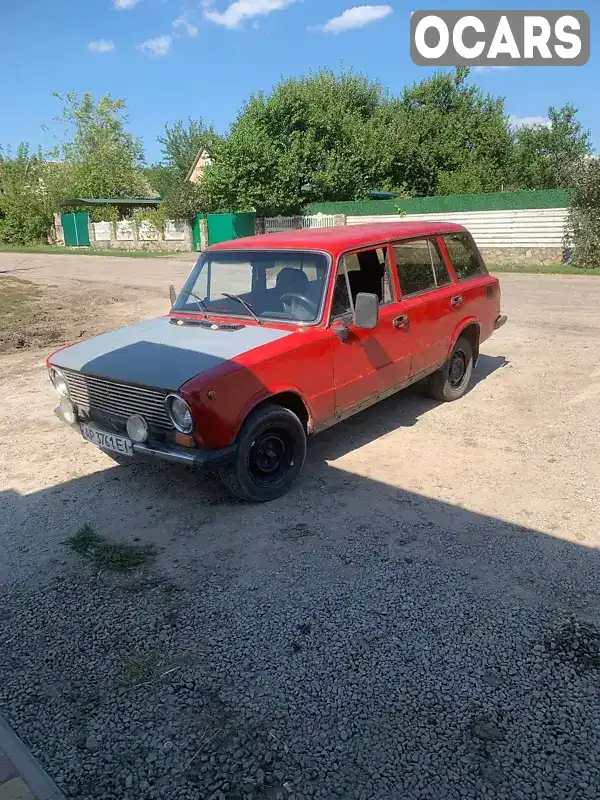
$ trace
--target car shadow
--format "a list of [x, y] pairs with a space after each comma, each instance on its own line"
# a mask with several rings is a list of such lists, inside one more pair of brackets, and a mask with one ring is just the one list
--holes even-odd
[[[442, 403], [430, 397], [427, 390], [427, 381], [424, 380], [405, 389], [309, 439], [308, 459], [309, 463], [318, 459], [335, 460], [354, 450], [371, 443], [399, 428], [414, 426], [422, 416]], [[481, 354], [473, 374], [472, 381], [467, 394], [476, 391], [477, 386], [499, 370], [511, 363], [503, 356], [493, 356]]]
[[[571, 541], [559, 527], [553, 535], [359, 475], [321, 460], [289, 495], [267, 505], [251, 506], [227, 502], [210, 483], [181, 468], [107, 469], [25, 496], [11, 491], [0, 493], [0, 539], [4, 561], [18, 580], [14, 592], [0, 585], [0, 618], [8, 629], [10, 645], [0, 648], [0, 706], [70, 797], [149, 797], [126, 793], [110, 747], [99, 747], [90, 763], [85, 743], [89, 730], [119, 730], [119, 759], [136, 765], [136, 778], [156, 788], [171, 780], [173, 796], [207, 796], [226, 780], [233, 796], [248, 796], [248, 773], [259, 766], [270, 797], [293, 786], [299, 795], [373, 798], [533, 797], [542, 785], [544, 800], [595, 796], [595, 775], [600, 764], [600, 694], [597, 683], [600, 662], [600, 554], [592, 543]], [[63, 542], [85, 522], [114, 541], [160, 548], [156, 563], [129, 576], [111, 577], [72, 553]], [[158, 678], [126, 691], [118, 683], [131, 660], [158, 649], [169, 657]], [[27, 719], [44, 721], [21, 730], [22, 716], [12, 716], [16, 698], [26, 697]], [[408, 417], [424, 413], [428, 405], [410, 396]], [[378, 436], [377, 419], [368, 413], [360, 426]], [[35, 571], [27, 579], [20, 561], [38, 559]], [[156, 741], [171, 743], [156, 762], [153, 748]], [[86, 770], [56, 768], [74, 759], [86, 764]], [[61, 728], [60, 742], [47, 735], [47, 724]], [[195, 724], [201, 733], [183, 758]], [[328, 776], [335, 774], [335, 796]], [[199, 747], [204, 758], [192, 759]]]

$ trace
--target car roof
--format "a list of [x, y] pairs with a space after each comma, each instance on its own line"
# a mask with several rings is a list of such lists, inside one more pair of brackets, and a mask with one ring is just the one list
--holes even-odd
[[419, 221], [401, 221], [397, 222], [374, 223], [296, 230], [246, 237], [224, 242], [210, 246], [207, 250], [255, 250], [292, 249], [323, 250], [334, 256], [351, 248], [358, 248], [391, 240], [466, 230], [463, 226], [454, 223]]

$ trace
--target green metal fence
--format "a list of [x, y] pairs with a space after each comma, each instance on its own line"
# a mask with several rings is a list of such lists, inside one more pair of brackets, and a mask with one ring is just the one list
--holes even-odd
[[63, 228], [65, 243], [66, 246], [90, 246], [89, 227], [89, 216], [87, 212], [79, 212], [75, 213], [61, 213], [61, 223]]
[[311, 204], [304, 209], [305, 214], [310, 215], [319, 213], [328, 214], [344, 214], [350, 216], [388, 215], [398, 213], [398, 207], [407, 214], [417, 214], [472, 211], [516, 210], [521, 209], [566, 208], [569, 204], [570, 194], [569, 190], [542, 190], [536, 191], [501, 192], [482, 194], [454, 195], [404, 199], [333, 202]]

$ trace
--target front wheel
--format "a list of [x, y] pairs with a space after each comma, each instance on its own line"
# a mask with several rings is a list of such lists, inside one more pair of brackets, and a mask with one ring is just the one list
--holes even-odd
[[471, 380], [474, 365], [473, 348], [469, 340], [461, 335], [457, 340], [452, 352], [443, 367], [431, 375], [429, 379], [429, 390], [432, 397], [438, 400], [449, 402], [458, 399], [464, 395], [468, 388]]
[[228, 491], [238, 498], [252, 502], [265, 502], [281, 496], [288, 492], [303, 466], [306, 455], [306, 433], [300, 419], [288, 408], [266, 403], [250, 415], [244, 424], [239, 437], [237, 454], [233, 463], [219, 470], [220, 477]]

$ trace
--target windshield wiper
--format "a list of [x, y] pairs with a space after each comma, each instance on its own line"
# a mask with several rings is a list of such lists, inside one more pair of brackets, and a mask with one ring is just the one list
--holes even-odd
[[193, 292], [184, 288], [180, 291], [192, 297], [197, 303], [200, 309], [204, 312], [205, 318], [208, 318], [208, 314], [209, 312], [203, 300]]
[[251, 305], [244, 300], [238, 295], [232, 294], [225, 292], [221, 292], [222, 295], [227, 298], [232, 300], [236, 300], [246, 308], [258, 324], [262, 325], [263, 322], [258, 315], [254, 310]]

